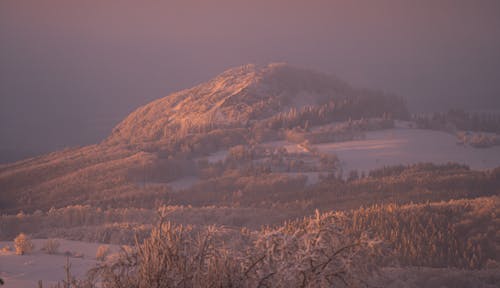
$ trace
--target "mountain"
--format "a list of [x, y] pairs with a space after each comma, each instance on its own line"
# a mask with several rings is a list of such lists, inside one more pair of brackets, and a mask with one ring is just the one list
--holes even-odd
[[170, 137], [174, 134], [180, 132], [184, 135], [193, 131], [205, 131], [209, 128], [220, 127], [245, 127], [251, 121], [263, 120], [279, 113], [295, 109], [299, 110], [309, 106], [321, 106], [329, 103], [346, 101], [370, 94], [371, 97], [380, 96], [379, 93], [356, 89], [333, 76], [291, 66], [284, 63], [273, 63], [266, 66], [248, 65], [230, 69], [211, 80], [190, 89], [183, 90], [152, 102], [138, 109], [132, 113], [115, 128], [108, 141], [113, 143], [153, 141]]
[[[201, 162], [202, 158], [218, 151], [227, 151], [239, 145], [244, 147], [242, 153], [250, 153], [246, 149], [264, 149], [256, 144], [288, 138], [301, 144], [309, 136], [317, 138], [337, 136], [330, 133], [309, 133], [311, 127], [346, 121], [350, 121], [340, 136], [346, 138], [345, 130], [355, 126], [361, 129], [373, 124], [365, 123], [363, 119], [376, 117], [380, 119], [407, 118], [408, 114], [404, 101], [398, 97], [368, 90], [354, 88], [336, 77], [283, 64], [272, 64], [265, 66], [247, 65], [227, 70], [213, 79], [195, 87], [174, 93], [137, 109], [116, 126], [110, 136], [100, 144], [65, 150], [5, 165], [0, 165], [0, 213], [16, 213], [21, 210], [29, 211], [42, 210], [69, 205], [88, 204], [109, 207], [132, 205], [140, 207], [154, 205], [155, 201], [171, 197], [168, 183], [187, 177], [209, 178], [218, 175], [227, 168], [217, 168]], [[251, 160], [245, 169], [257, 169]], [[286, 168], [279, 166], [275, 170], [280, 171]]]
[[150, 103], [138, 109], [132, 113], [115, 128], [109, 140], [118, 142], [123, 141], [139, 142], [169, 137], [170, 133], [193, 127], [202, 127], [210, 125], [225, 126], [242, 125], [250, 120], [256, 120], [271, 116], [277, 112], [284, 111], [293, 107], [298, 108], [308, 105], [316, 105], [333, 98], [338, 99], [353, 90], [347, 84], [332, 77], [282, 64], [271, 64], [264, 67], [259, 67], [255, 65], [246, 65], [228, 70], [211, 80], [195, 87], [178, 92]]

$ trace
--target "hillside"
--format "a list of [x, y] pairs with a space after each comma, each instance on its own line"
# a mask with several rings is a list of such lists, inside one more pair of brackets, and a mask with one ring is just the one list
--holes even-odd
[[[355, 88], [334, 77], [282, 64], [271, 64], [263, 67], [251, 65], [230, 69], [211, 80], [196, 87], [178, 92], [143, 106], [132, 113], [117, 126], [106, 140], [99, 144], [80, 148], [74, 148], [0, 166], [0, 212], [5, 213], [29, 212], [38, 209], [45, 210], [77, 204], [95, 204], [110, 201], [119, 202], [124, 199], [141, 198], [146, 202], [169, 189], [166, 185], [152, 189], [141, 189], [141, 183], [166, 183], [188, 177], [200, 177], [206, 167], [199, 166], [199, 157], [240, 145], [249, 146], [268, 141], [282, 140], [301, 129], [337, 122], [375, 117], [388, 117], [409, 118], [403, 101], [397, 97]], [[368, 122], [359, 122], [355, 128], [365, 129]], [[339, 132], [350, 134], [352, 129], [348, 127]], [[388, 124], [378, 121], [376, 127]]]
[[[211, 80], [192, 88], [178, 92], [150, 103], [138, 109], [132, 113], [114, 129], [108, 140], [110, 142], [126, 142], [133, 143], [171, 138], [175, 135], [185, 136], [190, 133], [205, 132], [218, 128], [241, 127], [248, 127], [257, 121], [272, 117], [281, 112], [298, 111], [307, 107], [315, 107], [329, 104], [333, 105], [341, 103], [362, 101], [367, 97], [374, 98], [381, 102], [384, 96], [379, 93], [356, 89], [344, 82], [332, 76], [294, 67], [281, 63], [274, 63], [263, 67], [248, 65], [230, 69]], [[379, 111], [379, 113], [387, 112], [404, 113], [404, 106], [392, 107], [386, 111]], [[358, 104], [356, 108], [365, 113], [369, 114], [368, 108]], [[388, 103], [378, 103], [383, 105]]]

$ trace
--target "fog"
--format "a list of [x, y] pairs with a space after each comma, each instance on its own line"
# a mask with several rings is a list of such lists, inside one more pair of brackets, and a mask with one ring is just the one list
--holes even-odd
[[356, 86], [383, 90], [405, 97], [412, 111], [432, 111], [456, 108], [479, 110], [500, 109], [500, 39], [500, 2], [496, 1], [268, 1], [133, 1], [1, 0], [0, 6], [0, 162], [8, 162], [70, 146], [91, 144], [101, 141], [122, 118], [139, 106], [170, 93], [207, 80], [230, 67], [250, 63], [284, 62], [336, 75]]

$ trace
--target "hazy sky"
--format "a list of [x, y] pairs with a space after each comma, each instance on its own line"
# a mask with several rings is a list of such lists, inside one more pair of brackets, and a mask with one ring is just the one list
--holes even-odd
[[250, 63], [287, 62], [336, 75], [356, 86], [379, 89], [405, 96], [414, 111], [454, 108], [500, 109], [500, 1], [417, 0], [407, 1], [260, 0], [137, 1], [69, 0], [0, 0], [0, 163], [69, 146], [95, 143], [103, 139], [117, 122], [138, 106], [182, 88], [187, 88], [211, 78], [229, 67]]

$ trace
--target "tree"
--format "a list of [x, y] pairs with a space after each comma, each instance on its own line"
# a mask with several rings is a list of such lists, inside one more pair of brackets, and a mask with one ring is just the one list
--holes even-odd
[[23, 255], [29, 253], [34, 249], [34, 245], [31, 240], [30, 237], [23, 233], [20, 233], [14, 240], [14, 244], [17, 256], [18, 255]]
[[105, 245], [100, 245], [97, 250], [96, 255], [96, 259], [100, 261], [104, 261], [109, 253], [110, 251], [109, 246]]

